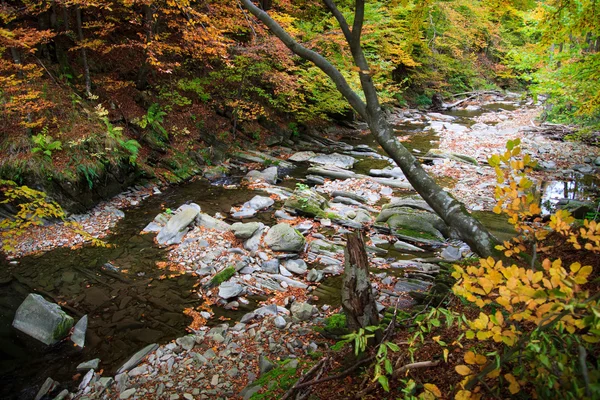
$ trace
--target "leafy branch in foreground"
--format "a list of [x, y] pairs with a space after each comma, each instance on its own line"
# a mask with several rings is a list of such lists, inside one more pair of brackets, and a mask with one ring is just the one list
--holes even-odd
[[[553, 244], [562, 236], [566, 246], [570, 243], [584, 256], [583, 252], [600, 253], [599, 225], [594, 221], [584, 221], [584, 225], [577, 230], [574, 226], [575, 220], [565, 210], [559, 210], [545, 223], [539, 216], [540, 210], [530, 189], [534, 185], [528, 176], [533, 164], [529, 158], [519, 159], [520, 143], [518, 139], [508, 143], [506, 153], [492, 157], [488, 162], [496, 169], [498, 180], [496, 191], [497, 205], [493, 211], [506, 214], [518, 233], [515, 238], [498, 246], [506, 257], [513, 257], [515, 264], [506, 264], [491, 257], [479, 260], [479, 265], [455, 266], [453, 275], [458, 281], [453, 289], [454, 293], [480, 308], [479, 316], [467, 321], [466, 339], [496, 342], [495, 349], [485, 355], [468, 352], [464, 355], [465, 365], [456, 365], [456, 372], [464, 377], [455, 399], [480, 399], [484, 389], [496, 396], [514, 395], [535, 396], [539, 398], [597, 398], [600, 394], [600, 368], [594, 355], [598, 354], [600, 339], [600, 310], [597, 295], [585, 289], [593, 270], [591, 266], [575, 261], [566, 266], [560, 258], [552, 257]], [[538, 252], [549, 255], [540, 263], [534, 261]], [[524, 264], [525, 255], [532, 255], [530, 263]]]

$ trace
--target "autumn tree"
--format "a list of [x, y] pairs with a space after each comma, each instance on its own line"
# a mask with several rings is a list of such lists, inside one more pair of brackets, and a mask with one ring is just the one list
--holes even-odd
[[267, 13], [248, 0], [241, 0], [245, 7], [271, 30], [293, 53], [313, 63], [325, 73], [334, 83], [336, 87], [360, 117], [365, 120], [376, 140], [402, 170], [409, 181], [417, 191], [445, 222], [456, 230], [464, 241], [468, 243], [474, 251], [483, 256], [493, 255], [496, 240], [483, 226], [483, 225], [468, 213], [463, 205], [442, 189], [422, 167], [419, 162], [396, 138], [393, 129], [387, 120], [381, 106], [372, 77], [372, 73], [361, 44], [361, 39], [365, 13], [365, 0], [355, 0], [352, 25], [350, 25], [333, 0], [324, 0], [325, 5], [338, 22], [357, 68], [364, 98], [351, 88], [343, 74], [322, 55], [300, 44]]

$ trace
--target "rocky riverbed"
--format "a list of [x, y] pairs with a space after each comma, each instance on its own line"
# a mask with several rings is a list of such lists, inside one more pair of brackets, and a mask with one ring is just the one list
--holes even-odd
[[[215, 202], [227, 202], [231, 208], [216, 207], [207, 199], [196, 201], [193, 195], [179, 204], [166, 203], [147, 218], [143, 228], [132, 237], [152, 238], [164, 257], [154, 263], [157, 281], [178, 275], [189, 277], [195, 282], [188, 295], [197, 300], [186, 307], [189, 334], [162, 345], [151, 343], [127, 361], [105, 365], [102, 360], [78, 367], [75, 386], [47, 379], [40, 396], [51, 394], [49, 398], [144, 398], [179, 399], [248, 397], [266, 384], [251, 385], [277, 360], [289, 360], [286, 368], [294, 368], [299, 359], [327, 348], [331, 343], [311, 329], [340, 309], [336, 280], [343, 271], [345, 234], [359, 228], [366, 234], [373, 286], [380, 312], [397, 304], [408, 308], [413, 301], [409, 293], [426, 291], [433, 285], [442, 261], [455, 261], [472, 253], [413, 190], [403, 175], [369, 138], [361, 125], [353, 129], [333, 131], [329, 138], [311, 133], [283, 146], [237, 153], [219, 170], [207, 169], [207, 177], [220, 180], [222, 171], [239, 174], [241, 181], [227, 181]], [[553, 141], [526, 131], [541, 110], [534, 105], [521, 104], [515, 96], [502, 97], [489, 96], [477, 104], [465, 104], [466, 109], [448, 113], [424, 113], [417, 110], [394, 110], [389, 117], [398, 128], [398, 135], [425, 164], [425, 168], [472, 211], [489, 211], [494, 203], [495, 172], [486, 163], [488, 156], [503, 151], [506, 141], [521, 137], [524, 151], [542, 166], [533, 176], [541, 182], [569, 182], [589, 175], [588, 192], [577, 193], [582, 200], [594, 196], [600, 159], [598, 149], [575, 143]], [[146, 197], [163, 195], [158, 187], [148, 186], [129, 191], [85, 215], [71, 217], [94, 237], [106, 237], [124, 214], [120, 208], [141, 207]], [[59, 224], [36, 228], [27, 234], [10, 256], [16, 258], [55, 247], [79, 245], [83, 239]], [[116, 258], [114, 274], [143, 273], [132, 268], [120, 268]], [[247, 192], [243, 201], [227, 199], [239, 190]]]

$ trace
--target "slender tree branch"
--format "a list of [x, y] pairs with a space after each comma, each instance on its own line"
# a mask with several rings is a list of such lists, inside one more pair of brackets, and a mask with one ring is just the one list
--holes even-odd
[[347, 43], [351, 44], [353, 40], [352, 32], [351, 32], [348, 24], [344, 16], [339, 10], [333, 0], [324, 0], [324, 3], [334, 16], [338, 22], [343, 33], [346, 39]]

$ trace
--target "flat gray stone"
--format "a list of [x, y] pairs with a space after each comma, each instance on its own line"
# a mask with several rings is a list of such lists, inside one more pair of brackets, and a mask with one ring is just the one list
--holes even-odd
[[236, 297], [242, 294], [244, 290], [243, 286], [239, 284], [232, 282], [223, 282], [219, 287], [219, 297], [224, 299], [228, 299]]
[[99, 366], [100, 361], [99, 357], [94, 359], [90, 360], [79, 364], [76, 368], [79, 371], [85, 371], [91, 369], [97, 370]]
[[279, 273], [279, 267], [280, 263], [278, 259], [271, 259], [273, 260], [264, 261], [261, 266], [261, 269], [266, 272], [270, 273], [275, 274]]
[[208, 229], [212, 229], [218, 231], [225, 232], [231, 230], [231, 226], [225, 222], [213, 217], [203, 213], [198, 213], [195, 219], [198, 226], [204, 227]]
[[353, 166], [356, 161], [354, 157], [346, 155], [335, 153], [330, 154], [324, 154], [318, 155], [307, 160], [312, 163], [328, 166], [332, 166], [345, 169], [349, 169]]
[[137, 352], [125, 363], [118, 369], [116, 374], [118, 375], [128, 371], [136, 366], [149, 354], [154, 351], [158, 348], [158, 344], [154, 343], [155, 344], [150, 344], [145, 347]]
[[85, 337], [87, 329], [88, 323], [88, 316], [84, 315], [75, 325], [73, 332], [71, 336], [71, 341], [78, 346], [83, 348], [85, 344]]
[[288, 260], [284, 262], [284, 267], [289, 271], [295, 274], [299, 275], [303, 275], [307, 273], [307, 265], [305, 261], [300, 259], [295, 259], [291, 260]]
[[277, 316], [274, 320], [274, 325], [279, 329], [285, 329], [286, 325], [287, 327], [287, 323], [285, 320], [282, 316]]
[[244, 240], [249, 239], [256, 231], [262, 225], [258, 222], [253, 222], [245, 223], [237, 222], [233, 224], [232, 223], [231, 228], [236, 238]]
[[191, 204], [186, 204], [182, 205], [159, 232], [156, 239], [160, 245], [171, 245], [180, 243], [188, 230], [188, 226], [193, 222], [201, 210], [199, 205], [193, 203]]

